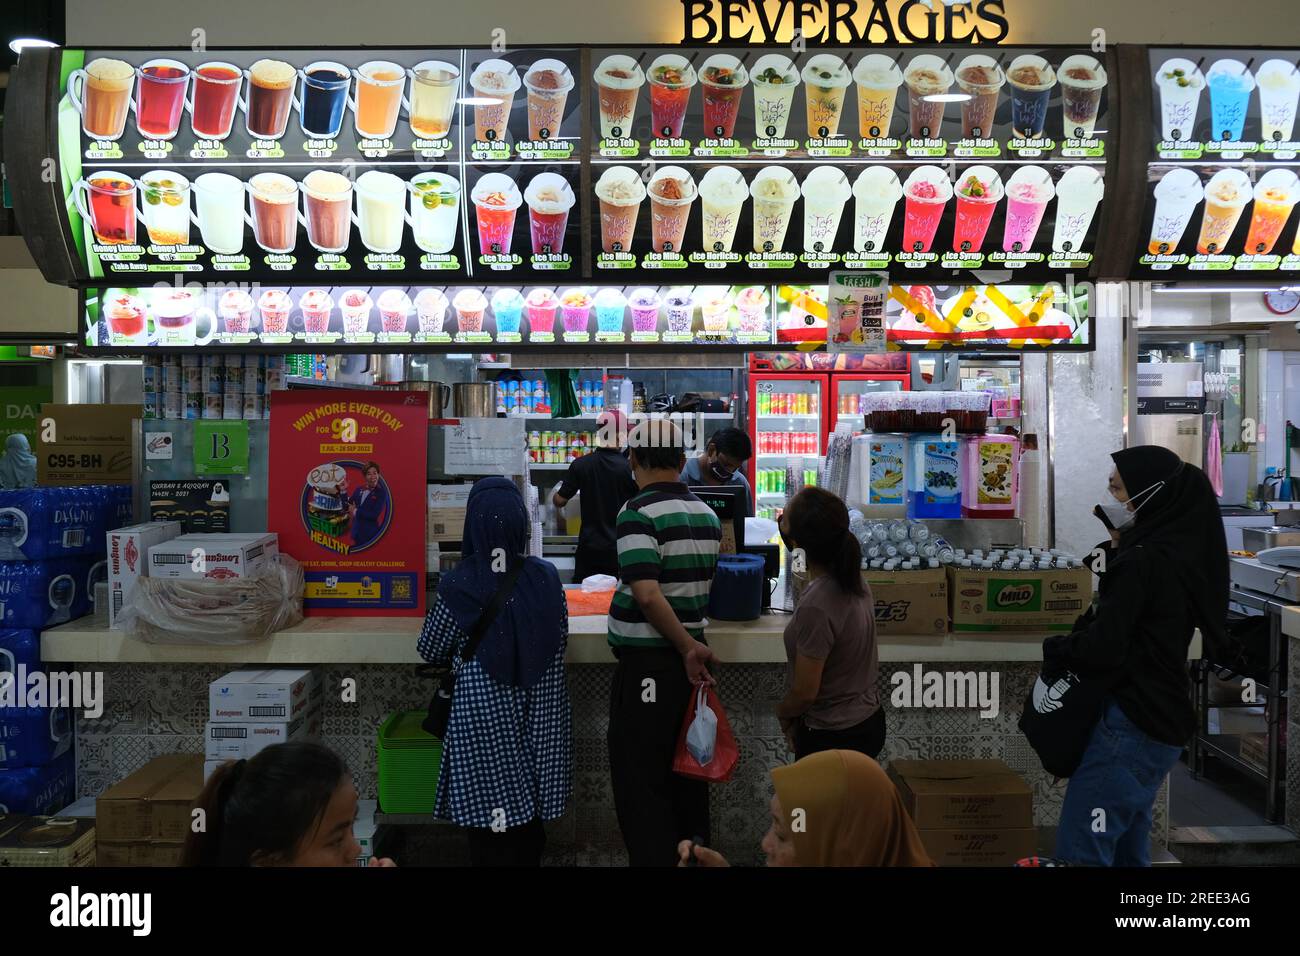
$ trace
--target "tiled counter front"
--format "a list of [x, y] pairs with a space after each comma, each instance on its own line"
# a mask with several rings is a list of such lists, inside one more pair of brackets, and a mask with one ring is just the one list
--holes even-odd
[[[226, 665], [156, 664], [93, 665], [104, 670], [106, 707], [100, 720], [81, 719], [78, 730], [78, 795], [92, 797], [159, 754], [202, 751], [209, 683], [231, 669]], [[771, 768], [790, 760], [774, 711], [783, 691], [784, 668], [776, 663], [722, 666], [719, 687], [741, 750], [741, 763], [731, 783], [713, 787], [713, 841], [734, 863], [761, 863], [759, 844], [767, 826]], [[999, 667], [1001, 708], [997, 718], [983, 720], [975, 710], [900, 710], [887, 706], [888, 737], [881, 763], [894, 758], [1000, 758], [1031, 783], [1036, 825], [1055, 825], [1065, 786], [1053, 784], [1016, 728], [1020, 706], [1037, 674], [1037, 664], [1012, 664]], [[569, 666], [569, 678], [574, 708], [575, 792], [569, 813], [548, 826], [548, 862], [558, 865], [623, 865], [626, 861], [615, 817], [605, 742], [612, 665]], [[409, 666], [374, 665], [328, 668], [323, 741], [345, 757], [362, 797], [376, 797], [376, 733], [383, 719], [393, 710], [426, 708], [431, 686]], [[413, 862], [463, 862], [463, 849], [456, 834], [445, 832], [423, 842], [412, 834]], [[1157, 834], [1163, 843], [1167, 830], [1167, 794], [1163, 792], [1155, 810]], [[345, 677], [357, 680], [357, 703], [343, 703], [337, 690]], [[880, 693], [889, 700], [889, 674], [912, 668], [902, 663], [882, 665]], [[948, 671], [987, 670], [990, 664], [942, 664]]]

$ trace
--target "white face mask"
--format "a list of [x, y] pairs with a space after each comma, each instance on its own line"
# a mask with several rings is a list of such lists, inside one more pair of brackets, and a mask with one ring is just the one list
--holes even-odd
[[1144, 499], [1131, 510], [1126, 504], [1103, 504], [1099, 506], [1113, 530], [1122, 531], [1130, 527], [1135, 523], [1137, 511], [1148, 501], [1164, 486], [1165, 482], [1161, 481], [1147, 488], [1130, 498], [1129, 504], [1138, 499]]

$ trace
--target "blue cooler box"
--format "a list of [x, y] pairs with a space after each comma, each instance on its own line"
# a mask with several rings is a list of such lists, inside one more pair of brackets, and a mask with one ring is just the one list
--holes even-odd
[[0, 814], [52, 815], [72, 803], [76, 795], [75, 777], [76, 773], [75, 748], [72, 748], [48, 766], [6, 770], [0, 768]]

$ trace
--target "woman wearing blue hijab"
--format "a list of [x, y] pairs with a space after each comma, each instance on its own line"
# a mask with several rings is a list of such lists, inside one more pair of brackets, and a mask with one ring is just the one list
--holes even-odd
[[[567, 607], [559, 575], [550, 563], [526, 555], [529, 520], [523, 498], [514, 484], [503, 478], [484, 478], [475, 484], [468, 499], [461, 563], [441, 577], [436, 601], [427, 615], [417, 649], [427, 662], [455, 669], [454, 690], [435, 800], [435, 815], [468, 828], [472, 865], [540, 865], [545, 839], [543, 822], [563, 815], [572, 790], [571, 710], [566, 679]], [[519, 575], [469, 662], [459, 657], [484, 609], [489, 606], [510, 569], [521, 564]]]

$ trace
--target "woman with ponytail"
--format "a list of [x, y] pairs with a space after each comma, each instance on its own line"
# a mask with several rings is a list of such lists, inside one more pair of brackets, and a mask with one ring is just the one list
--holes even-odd
[[809, 579], [783, 636], [788, 660], [786, 694], [777, 712], [797, 759], [826, 750], [852, 750], [877, 758], [885, 741], [885, 719], [877, 691], [878, 657], [874, 623], [874, 602], [861, 574], [861, 548], [849, 529], [848, 511], [842, 501], [826, 490], [808, 486], [789, 502], [780, 522], [781, 535], [792, 556], [792, 565]]
[[[214, 772], [201, 793], [196, 808], [202, 811], [199, 830], [189, 833], [182, 855], [183, 866], [304, 866], [327, 867], [356, 865], [361, 851], [352, 830], [357, 810], [357, 793], [345, 764], [333, 751], [316, 743], [296, 742], [268, 747], [250, 759], [225, 763]], [[393, 866], [392, 860], [371, 860], [370, 866]]]

